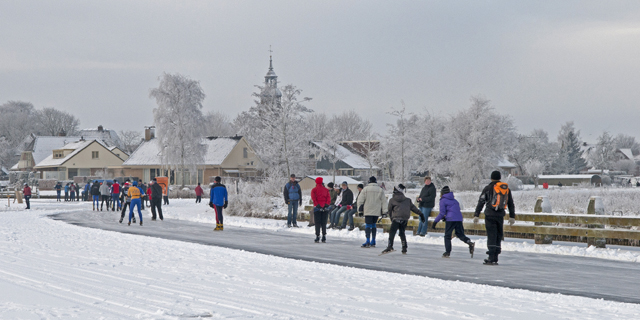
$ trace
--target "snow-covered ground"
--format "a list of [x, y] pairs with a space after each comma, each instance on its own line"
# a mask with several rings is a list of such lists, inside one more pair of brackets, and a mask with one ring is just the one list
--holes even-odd
[[[293, 260], [222, 248], [79, 227], [46, 218], [47, 214], [88, 207], [87, 203], [56, 203], [50, 200], [33, 200], [33, 211], [24, 211], [20, 207], [4, 208], [0, 213], [0, 319], [170, 319], [206, 317], [218, 318], [291, 319], [342, 318], [359, 319], [639, 319], [640, 305], [456, 282]], [[204, 205], [189, 205], [189, 201], [172, 201], [172, 205], [165, 207], [166, 219], [183, 218], [207, 220], [209, 213]], [[254, 225], [253, 219], [228, 217], [227, 223]], [[305, 228], [289, 232], [307, 232]], [[267, 219], [265, 225], [276, 222]]]

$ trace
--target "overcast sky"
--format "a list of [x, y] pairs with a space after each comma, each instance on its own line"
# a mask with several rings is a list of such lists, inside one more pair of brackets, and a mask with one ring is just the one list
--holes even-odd
[[592, 141], [604, 130], [640, 136], [640, 1], [210, 1], [0, 1], [0, 104], [10, 100], [30, 101], [38, 108], [55, 107], [75, 114], [81, 121], [81, 127], [94, 127], [100, 124], [110, 128], [140, 130], [152, 123], [152, 111], [156, 104], [147, 96], [163, 72], [180, 73], [200, 81], [206, 95], [203, 112], [216, 109], [232, 117], [252, 106], [254, 85], [262, 83], [268, 68], [269, 46], [273, 48], [274, 67], [281, 84], [295, 84], [312, 100], [309, 107], [332, 114], [351, 108], [369, 118], [379, 132], [384, 132], [390, 107], [399, 107], [401, 98], [412, 112], [426, 110], [447, 116], [469, 106], [469, 96], [480, 94], [491, 100], [496, 110], [512, 116], [521, 133], [543, 127], [554, 139], [562, 123], [573, 120], [585, 140]]

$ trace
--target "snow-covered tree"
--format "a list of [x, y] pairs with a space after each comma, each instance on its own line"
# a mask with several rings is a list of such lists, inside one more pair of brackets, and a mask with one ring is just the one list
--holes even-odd
[[129, 154], [133, 153], [138, 146], [139, 146], [142, 141], [142, 133], [138, 131], [132, 130], [120, 130], [119, 135], [122, 145], [123, 150]]
[[546, 165], [541, 161], [537, 159], [533, 158], [529, 160], [523, 165], [524, 172], [525, 172], [534, 180], [535, 188], [539, 187], [538, 186], [538, 179], [539, 175], [543, 173], [545, 169]]
[[407, 112], [405, 102], [401, 100], [401, 108], [394, 108], [388, 113], [396, 118], [395, 123], [387, 124], [388, 128], [387, 134], [381, 142], [381, 151], [383, 154], [381, 158], [381, 162], [386, 165], [392, 176], [391, 178], [398, 182], [404, 183], [409, 176], [410, 166], [409, 151], [410, 143], [414, 136], [411, 127], [415, 125], [417, 118], [414, 114]]
[[516, 139], [516, 144], [509, 154], [509, 160], [517, 166], [524, 175], [532, 175], [532, 173], [527, 170], [527, 164], [532, 163], [539, 163], [543, 165], [543, 170], [550, 166], [557, 156], [557, 146], [549, 141], [547, 132], [541, 129], [535, 129], [527, 135], [519, 134]]
[[580, 148], [580, 132], [575, 129], [573, 122], [566, 122], [561, 128], [558, 137], [559, 151], [558, 156], [553, 165], [555, 173], [564, 173], [577, 174], [586, 166], [586, 162], [582, 157], [582, 152]]
[[409, 129], [412, 131], [412, 140], [409, 147], [412, 155], [416, 158], [413, 165], [418, 172], [428, 172], [435, 180], [438, 175], [448, 172], [452, 153], [450, 137], [448, 133], [447, 120], [425, 111], [425, 113], [419, 116], [414, 126]]
[[281, 175], [289, 175], [293, 172], [303, 172], [309, 155], [309, 132], [304, 121], [306, 115], [314, 111], [305, 106], [304, 103], [312, 99], [307, 97], [300, 99], [301, 90], [291, 84], [282, 88], [281, 95], [279, 88], [258, 86], [259, 92], [254, 93], [255, 105], [247, 111], [240, 113], [234, 122], [240, 133], [248, 138], [267, 167], [272, 168]]
[[490, 101], [480, 96], [473, 96], [471, 100], [471, 107], [456, 114], [450, 121], [448, 133], [452, 139], [452, 151], [451, 172], [453, 185], [460, 189], [471, 189], [479, 187], [482, 181], [488, 179], [491, 171], [496, 169], [499, 162], [503, 160], [513, 146], [516, 134], [513, 122], [509, 116], [498, 113], [491, 106]]
[[186, 178], [187, 167], [195, 172], [197, 165], [202, 163], [205, 150], [201, 142], [205, 132], [204, 118], [202, 112], [202, 102], [205, 96], [199, 82], [178, 74], [171, 74], [165, 73], [160, 78], [160, 83], [158, 87], [150, 90], [150, 97], [155, 99], [158, 107], [154, 109], [154, 123], [156, 127], [156, 138], [161, 150], [162, 163], [172, 168], [176, 168], [182, 177], [182, 187], [187, 183]]
[[80, 122], [75, 116], [69, 113], [52, 108], [44, 108], [35, 112], [38, 120], [37, 126], [38, 126], [40, 132], [46, 135], [55, 136], [62, 133], [71, 136], [76, 135]]
[[237, 132], [228, 115], [218, 111], [210, 112], [205, 115], [205, 124], [206, 128], [205, 135], [208, 136], [215, 136], [219, 137], [228, 136], [234, 136]]
[[635, 137], [623, 134], [618, 134], [615, 139], [614, 141], [616, 146], [616, 148], [621, 149], [626, 148], [631, 149], [634, 156], [640, 154], [640, 144], [636, 141]]
[[330, 122], [330, 126], [333, 132], [340, 141], [352, 141], [365, 139], [370, 133], [372, 129], [372, 125], [370, 121], [364, 118], [359, 114], [352, 110], [350, 110], [333, 116]]
[[0, 164], [8, 168], [14, 165], [19, 159], [15, 156], [24, 148], [23, 141], [32, 133], [38, 133], [36, 125], [37, 121], [36, 112], [34, 107], [30, 102], [14, 101], [8, 101], [0, 106], [0, 137], [4, 138], [3, 155]]
[[328, 117], [326, 113], [321, 113], [315, 112], [307, 115], [305, 119], [306, 128], [312, 141], [321, 141], [325, 139], [331, 132], [331, 125]]
[[593, 150], [589, 154], [588, 160], [590, 165], [597, 169], [611, 169], [613, 164], [616, 160], [616, 156], [615, 154], [617, 149], [615, 144], [614, 139], [609, 133], [605, 131], [597, 138], [597, 142]]

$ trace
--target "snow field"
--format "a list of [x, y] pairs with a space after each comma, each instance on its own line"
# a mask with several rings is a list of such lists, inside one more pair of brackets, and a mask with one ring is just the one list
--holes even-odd
[[[222, 318], [289, 319], [347, 318], [352, 319], [515, 319], [635, 319], [640, 317], [640, 305], [612, 302], [579, 297], [550, 294], [464, 283], [300, 261], [210, 246], [84, 228], [49, 219], [45, 215], [80, 207], [37, 201], [39, 209], [28, 212], [20, 210], [2, 212], [0, 235], [0, 318], [41, 319], [97, 318], [108, 319], [174, 319], [200, 317]], [[169, 220], [174, 213], [167, 213]]]

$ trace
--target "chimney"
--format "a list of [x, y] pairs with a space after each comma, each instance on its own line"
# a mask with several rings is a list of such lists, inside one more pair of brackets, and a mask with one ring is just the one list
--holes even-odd
[[145, 127], [145, 141], [148, 141], [155, 138], [155, 126], [148, 126], [150, 127]]
[[98, 131], [100, 132], [104, 132], [102, 131], [104, 130], [102, 125], [99, 125], [98, 127]]

